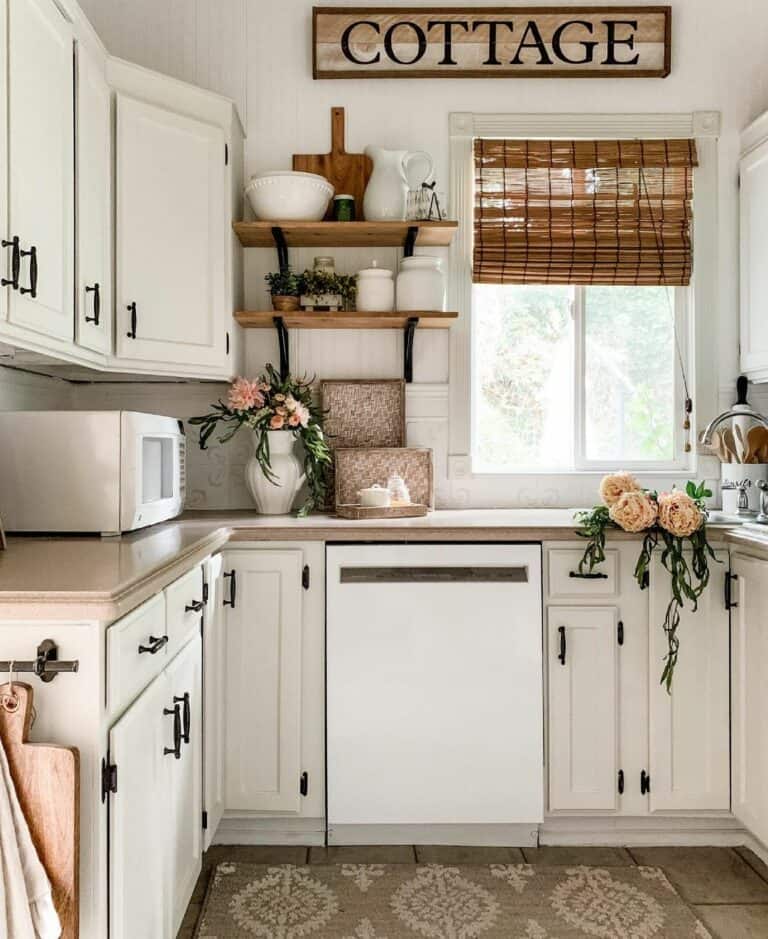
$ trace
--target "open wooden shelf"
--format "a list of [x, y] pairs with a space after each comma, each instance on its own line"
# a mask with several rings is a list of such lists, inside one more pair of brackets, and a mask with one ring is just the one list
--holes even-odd
[[405, 245], [410, 227], [418, 229], [414, 245], [421, 247], [434, 247], [450, 245], [458, 223], [454, 221], [407, 221], [343, 222], [327, 221], [315, 222], [272, 221], [234, 222], [233, 227], [244, 247], [275, 247], [273, 228], [278, 228], [282, 231], [287, 247], [401, 247]]
[[234, 314], [236, 320], [243, 328], [275, 328], [275, 317], [281, 318], [285, 327], [289, 329], [404, 329], [408, 324], [409, 319], [418, 318], [418, 328], [449, 328], [458, 317], [458, 312], [405, 311], [401, 312], [317, 312], [241, 311]]

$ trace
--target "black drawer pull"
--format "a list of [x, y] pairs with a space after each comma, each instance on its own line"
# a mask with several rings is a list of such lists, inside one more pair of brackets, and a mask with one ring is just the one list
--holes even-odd
[[223, 606], [230, 606], [234, 609], [236, 605], [236, 571], [233, 569], [232, 571], [223, 573], [224, 578], [230, 578], [230, 590], [229, 599], [223, 600]]
[[23, 295], [28, 294], [34, 299], [37, 294], [38, 269], [37, 252], [36, 246], [32, 246], [29, 251], [20, 251], [21, 258], [29, 256], [30, 260], [30, 286], [27, 288], [19, 287], [19, 292]]
[[138, 650], [140, 654], [145, 653], [149, 653], [153, 655], [157, 653], [168, 643], [169, 639], [168, 634], [161, 637], [155, 637], [150, 635], [149, 640], [150, 645], [139, 645]]
[[173, 696], [174, 703], [183, 703], [183, 722], [182, 739], [185, 744], [190, 744], [190, 738], [191, 712], [190, 694], [185, 692], [183, 696]]
[[163, 751], [164, 755], [173, 755], [177, 760], [181, 758], [181, 748], [182, 738], [180, 706], [176, 703], [172, 709], [166, 708], [163, 709], [163, 714], [167, 716], [173, 715], [174, 719], [173, 729], [174, 739], [174, 746], [170, 748], [165, 747]]
[[3, 278], [0, 281], [1, 286], [12, 286], [14, 290], [19, 288], [20, 262], [20, 253], [19, 236], [14, 236], [11, 241], [3, 239], [1, 243], [3, 248], [12, 247], [11, 274], [11, 279]]
[[126, 306], [131, 315], [130, 324], [130, 329], [126, 334], [128, 338], [135, 339], [137, 338], [137, 316], [136, 303], [134, 302]]
[[185, 606], [185, 612], [200, 612], [204, 607], [203, 601], [193, 600], [191, 603]]
[[85, 316], [85, 322], [90, 322], [97, 326], [100, 325], [100, 284], [95, 282], [93, 286], [86, 286], [85, 289], [86, 294], [91, 292], [94, 294], [93, 301], [93, 316]]
[[566, 630], [565, 626], [558, 627], [559, 639], [559, 649], [558, 658], [563, 667], [566, 663], [566, 651], [567, 647], [566, 642]]
[[569, 571], [569, 577], [571, 578], [591, 580], [602, 579], [608, 579], [608, 574], [601, 572], [582, 573], [575, 571]]

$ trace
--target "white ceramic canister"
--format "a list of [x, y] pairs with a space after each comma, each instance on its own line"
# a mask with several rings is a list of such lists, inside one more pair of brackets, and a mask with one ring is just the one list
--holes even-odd
[[388, 312], [394, 309], [395, 286], [392, 271], [387, 269], [379, 268], [374, 260], [371, 267], [357, 272], [356, 308], [358, 312]]
[[413, 256], [401, 259], [396, 288], [396, 302], [398, 311], [443, 311], [445, 307], [446, 286], [440, 258], [429, 256]]

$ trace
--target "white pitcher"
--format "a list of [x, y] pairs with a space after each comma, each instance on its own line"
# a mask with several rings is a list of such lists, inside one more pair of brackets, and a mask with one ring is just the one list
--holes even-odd
[[409, 163], [416, 158], [426, 161], [428, 168], [422, 179], [426, 181], [433, 175], [433, 161], [430, 155], [421, 151], [390, 150], [376, 146], [367, 146], [364, 152], [373, 161], [373, 170], [365, 191], [363, 202], [364, 218], [369, 221], [405, 220], [409, 185], [407, 173]]

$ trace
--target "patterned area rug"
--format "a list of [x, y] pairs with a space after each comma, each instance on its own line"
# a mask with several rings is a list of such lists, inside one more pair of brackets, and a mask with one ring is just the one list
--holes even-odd
[[298, 866], [222, 863], [214, 870], [196, 939], [232, 939], [253, 936], [265, 939], [399, 939], [406, 936], [433, 939], [571, 939], [593, 936], [602, 939], [711, 939], [709, 932], [679, 897], [661, 870], [648, 867], [561, 867], [498, 864], [473, 866], [352, 864]]

